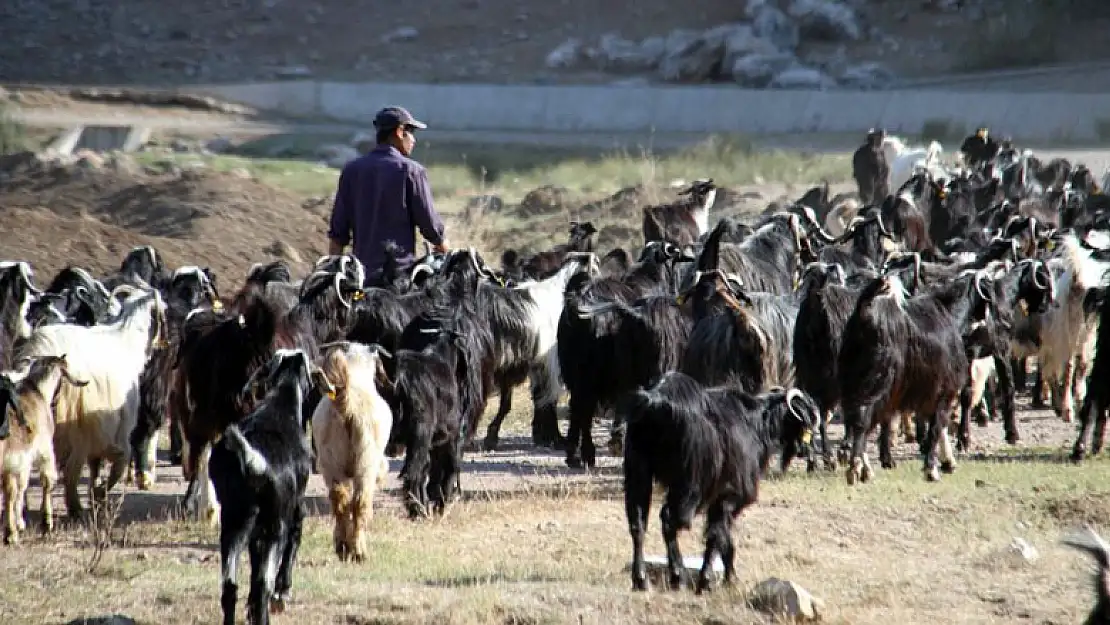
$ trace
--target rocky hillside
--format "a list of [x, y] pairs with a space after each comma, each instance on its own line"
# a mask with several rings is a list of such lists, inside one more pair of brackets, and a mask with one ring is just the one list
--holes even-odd
[[[1067, 24], [1056, 24], [1031, 9], [1057, 0], [1029, 4], [1020, 0], [643, 0], [630, 3], [605, 3], [592, 0], [420, 0], [399, 5], [378, 0], [192, 0], [174, 3], [145, 0], [6, 0], [0, 3], [0, 81], [94, 84], [174, 84], [309, 76], [357, 80], [567, 83], [593, 83], [620, 80], [739, 81], [743, 83], [812, 84], [873, 81], [889, 75], [910, 76], [943, 73], [979, 64], [1007, 66], [1106, 57], [1110, 40], [1099, 35], [1108, 25], [1092, 16]], [[1080, 39], [1083, 46], [1062, 45]]]

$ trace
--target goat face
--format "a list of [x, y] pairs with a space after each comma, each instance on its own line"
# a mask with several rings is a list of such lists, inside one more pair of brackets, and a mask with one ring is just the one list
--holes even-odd
[[1029, 314], [1044, 314], [1054, 302], [1056, 296], [1054, 278], [1047, 264], [1040, 259], [1027, 259], [1020, 262], [1022, 272], [1018, 282], [1017, 300], [1026, 308]]
[[34, 297], [43, 293], [33, 285], [32, 272], [29, 264], [23, 261], [0, 265], [0, 297], [3, 297], [3, 305], [9, 315], [13, 315], [14, 327], [8, 327], [15, 332], [14, 338], [28, 338], [33, 330], [28, 320], [28, 312]]
[[[798, 455], [807, 455], [814, 430], [819, 424], [820, 412], [814, 400], [808, 394], [797, 388], [792, 388], [783, 392], [783, 399], [787, 413], [786, 417], [783, 422], [779, 441], [784, 450], [795, 449]], [[784, 454], [782, 461], [784, 467], [789, 460]]]
[[303, 398], [313, 378], [313, 368], [305, 351], [301, 349], [277, 349], [270, 360], [254, 371], [240, 391], [240, 397], [244, 405], [249, 405], [256, 402], [272, 389], [287, 380], [293, 380], [301, 392]]
[[800, 276], [798, 292], [807, 293], [813, 290], [819, 290], [830, 284], [838, 286], [845, 286], [847, 279], [846, 273], [841, 265], [835, 263], [813, 262], [805, 266]]
[[571, 239], [581, 241], [597, 233], [598, 231], [592, 222], [571, 222], [569, 233]]
[[70, 298], [68, 294], [44, 293], [32, 302], [28, 308], [27, 321], [32, 328], [38, 328], [42, 326], [67, 323], [69, 319], [67, 312], [67, 304]]
[[146, 284], [155, 286], [165, 271], [165, 267], [160, 256], [152, 246], [137, 246], [129, 251], [121, 263], [119, 271], [120, 275], [130, 278], [136, 278]]
[[329, 255], [319, 258], [314, 264], [313, 273], [322, 272], [343, 274], [346, 280], [361, 289], [366, 283], [366, 273], [364, 265], [358, 258], [350, 254], [341, 255]]
[[187, 266], [176, 269], [170, 281], [168, 295], [174, 302], [180, 302], [190, 310], [198, 307], [203, 299], [207, 299], [214, 310], [219, 311], [222, 307], [214, 281], [214, 276], [207, 268], [203, 269], [195, 266]]

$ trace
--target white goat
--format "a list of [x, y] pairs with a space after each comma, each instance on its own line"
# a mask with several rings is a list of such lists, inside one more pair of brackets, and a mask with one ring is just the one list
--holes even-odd
[[890, 173], [888, 182], [891, 193], [895, 193], [919, 169], [927, 169], [935, 179], [950, 177], [941, 165], [940, 157], [943, 151], [941, 144], [936, 141], [931, 141], [927, 147], [908, 147], [902, 140], [895, 136], [887, 135], [883, 141], [882, 148], [888, 164]]
[[[112, 294], [135, 290], [141, 294], [123, 301], [120, 315], [108, 323], [87, 327], [68, 324], [49, 325], [36, 329], [29, 340], [18, 349], [17, 359], [67, 355], [68, 371], [75, 377], [90, 382], [86, 387], [60, 390], [56, 399], [54, 444], [64, 475], [67, 507], [71, 517], [81, 513], [77, 486], [83, 466], [88, 462], [90, 469], [90, 486], [95, 497], [102, 497], [119, 481], [131, 461], [130, 435], [136, 424], [139, 404], [139, 379], [154, 343], [160, 342], [165, 321], [165, 305], [157, 290], [144, 293], [129, 285], [120, 285]], [[111, 460], [111, 470], [102, 491], [95, 486], [103, 460]]]
[[351, 559], [360, 563], [366, 556], [365, 532], [372, 518], [372, 502], [375, 488], [383, 486], [390, 468], [384, 452], [394, 423], [388, 402], [379, 393], [378, 384], [389, 385], [381, 358], [390, 356], [377, 345], [368, 346], [348, 341], [326, 345], [321, 369], [313, 371], [314, 382], [324, 395], [315, 410], [312, 419], [313, 440], [319, 472], [328, 488], [334, 522], [333, 540], [336, 553], [341, 560]]
[[[1087, 316], [1083, 310], [1083, 300], [1088, 289], [1099, 286], [1110, 265], [1093, 258], [1090, 251], [1082, 247], [1075, 235], [1070, 233], [1061, 237], [1056, 245], [1059, 249], [1046, 263], [1053, 276], [1051, 292], [1057, 303], [1042, 315], [1026, 316], [1019, 310], [1015, 322], [1024, 325], [1032, 324], [1032, 334], [1040, 338], [1040, 347], [1015, 339], [1013, 344], [1015, 357], [1019, 359], [1036, 356], [1045, 381], [1051, 384], [1054, 408], [1065, 422], [1071, 422], [1075, 411], [1075, 403], [1085, 396], [1087, 375], [1093, 362], [1098, 323], [1097, 316]], [[1015, 337], [1021, 336], [1022, 332], [1015, 332]]]
[[48, 356], [24, 364], [23, 369], [0, 373], [0, 394], [4, 395], [0, 409], [5, 411], [10, 404], [16, 417], [13, 421], [5, 414], [0, 414], [0, 423], [7, 419], [8, 437], [0, 442], [0, 476], [2, 480], [6, 519], [4, 538], [5, 545], [19, 543], [19, 533], [27, 528], [24, 519], [24, 503], [33, 467], [38, 469], [42, 491], [43, 532], [53, 531], [54, 521], [51, 492], [58, 478], [53, 442], [54, 420], [51, 403], [62, 380], [78, 387], [85, 386], [87, 382], [75, 380], [68, 373], [65, 357]]

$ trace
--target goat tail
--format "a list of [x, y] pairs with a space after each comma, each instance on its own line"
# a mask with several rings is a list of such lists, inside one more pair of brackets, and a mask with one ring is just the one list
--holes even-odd
[[245, 475], [258, 477], [266, 475], [270, 467], [264, 456], [247, 441], [238, 427], [233, 424], [227, 427], [224, 434], [229, 450], [233, 452], [240, 462], [242, 470]]

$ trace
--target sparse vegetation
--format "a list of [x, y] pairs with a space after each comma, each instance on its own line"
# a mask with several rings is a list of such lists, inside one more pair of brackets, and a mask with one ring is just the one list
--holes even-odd
[[[466, 499], [452, 506], [442, 520], [414, 523], [403, 518], [394, 488], [385, 493], [369, 532], [368, 562], [343, 566], [333, 557], [326, 499], [313, 499], [297, 570], [294, 601], [282, 619], [290, 622], [478, 625], [488, 623], [764, 623], [766, 618], [745, 608], [746, 590], [770, 575], [794, 580], [828, 603], [827, 623], [992, 623], [1026, 613], [1031, 622], [1080, 622], [1090, 605], [1086, 571], [1075, 554], [1056, 545], [1058, 537], [1086, 521], [1106, 522], [1110, 462], [1099, 457], [1080, 468], [1069, 465], [1062, 450], [1024, 449], [1021, 457], [963, 461], [956, 473], [935, 485], [923, 481], [918, 462], [907, 460], [862, 488], [847, 488], [841, 473], [806, 476], [800, 469], [763, 487], [760, 503], [742, 516], [735, 531], [739, 577], [733, 590], [719, 590], [706, 597], [655, 590], [643, 595], [632, 593], [625, 568], [630, 554], [617, 461], [609, 457], [587, 483], [552, 477], [549, 487], [514, 493], [484, 490], [463, 472]], [[83, 564], [67, 553], [68, 534], [8, 551], [0, 565], [1, 618], [12, 623], [56, 622], [83, 615], [122, 612], [140, 621], [166, 624], [210, 622], [219, 614], [217, 532], [196, 524], [166, 518], [171, 501], [161, 494], [129, 494], [122, 523], [128, 524], [129, 543], [106, 551], [95, 583], [73, 583]], [[1012, 537], [1020, 536], [1042, 552], [1039, 561], [1026, 565], [1007, 551]], [[657, 512], [653, 510], [647, 544], [648, 554], [662, 554]], [[699, 555], [699, 530], [682, 535], [685, 554]], [[510, 422], [517, 434], [524, 429], [519, 413]], [[1028, 591], [1051, 585], [1051, 594]]]
[[26, 130], [23, 125], [10, 114], [9, 108], [6, 103], [0, 102], [0, 155], [13, 153], [26, 149]]

